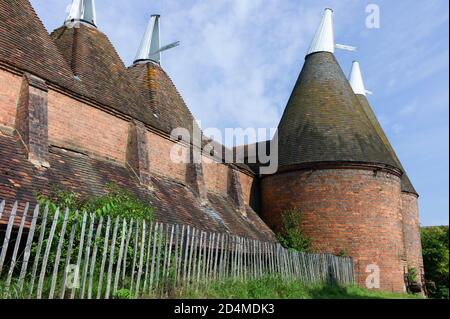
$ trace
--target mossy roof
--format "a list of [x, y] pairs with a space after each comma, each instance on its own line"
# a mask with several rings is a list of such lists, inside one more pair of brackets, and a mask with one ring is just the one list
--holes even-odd
[[279, 148], [279, 162], [281, 167], [295, 165], [310, 164], [320, 162], [352, 162], [378, 164], [400, 169], [399, 165], [392, 157], [391, 153], [377, 132], [353, 91], [335, 57], [331, 52], [318, 52], [307, 56], [302, 70], [288, 102], [278, 128]]

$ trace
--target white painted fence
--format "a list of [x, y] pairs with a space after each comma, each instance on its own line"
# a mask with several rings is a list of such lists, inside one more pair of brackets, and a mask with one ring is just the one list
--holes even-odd
[[3, 215], [7, 223], [3, 231], [3, 240], [0, 253], [0, 291], [4, 298], [114, 298], [123, 288], [133, 297], [159, 297], [172, 296], [174, 289], [198, 289], [218, 280], [233, 279], [242, 281], [272, 276], [288, 280], [298, 280], [305, 284], [333, 281], [343, 285], [353, 284], [354, 279], [352, 258], [338, 257], [327, 254], [302, 253], [285, 249], [276, 243], [259, 241], [223, 233], [210, 233], [186, 225], [173, 225], [116, 217], [98, 217], [93, 214], [57, 210], [51, 213], [48, 207], [42, 208], [37, 205], [33, 210], [28, 203], [19, 214], [17, 201], [7, 213], [4, 200], [0, 205], [0, 221]]

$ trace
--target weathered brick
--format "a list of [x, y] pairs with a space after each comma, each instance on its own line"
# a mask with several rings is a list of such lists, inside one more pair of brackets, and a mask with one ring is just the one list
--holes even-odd
[[195, 160], [197, 157], [201, 158], [200, 151], [195, 149], [192, 145], [190, 148], [190, 162], [187, 164], [186, 181], [192, 188], [199, 199], [202, 205], [206, 205], [208, 201], [206, 188], [203, 171], [203, 166], [201, 162], [199, 163]]
[[206, 187], [208, 192], [213, 192], [223, 194], [227, 194], [228, 190], [228, 168], [224, 165], [213, 160], [205, 156], [202, 157], [203, 165], [203, 169]]
[[183, 145], [177, 145], [174, 147], [175, 142], [149, 131], [147, 133], [147, 144], [150, 146], [148, 152], [150, 167], [150, 173], [165, 176], [185, 184], [187, 167], [186, 162], [175, 162], [171, 160], [171, 152], [173, 152], [181, 159], [189, 155], [189, 149]]
[[34, 165], [38, 167], [49, 167], [48, 156], [48, 117], [47, 94], [47, 88], [45, 81], [29, 74], [24, 74], [17, 108], [17, 114], [15, 124], [17, 132], [19, 135], [28, 155], [28, 160]]
[[49, 143], [52, 145], [77, 151], [98, 157], [118, 162], [124, 164], [126, 155], [128, 127], [128, 122], [98, 109], [92, 106], [50, 89], [48, 96], [49, 122]]
[[238, 171], [230, 165], [228, 168], [228, 196], [232, 199], [238, 210], [241, 214], [246, 215], [246, 208], [242, 189]]
[[418, 208], [418, 197], [414, 194], [402, 192], [401, 195], [401, 210], [403, 217], [403, 226], [405, 249], [407, 261], [407, 267], [415, 268], [420, 276], [416, 279], [423, 284], [422, 280], [422, 275], [424, 272], [420, 231]]
[[15, 75], [4, 70], [0, 69], [0, 125], [10, 128], [14, 128], [15, 122], [17, 103], [18, 97], [21, 89], [22, 77]]
[[295, 208], [301, 210], [302, 222], [302, 232], [311, 238], [314, 248], [320, 251], [338, 254], [345, 251], [348, 255], [354, 258], [357, 282], [364, 286], [367, 275], [366, 268], [368, 264], [377, 264], [381, 271], [381, 289], [402, 292], [405, 288], [401, 260], [404, 255], [402, 225], [402, 215], [400, 209], [400, 178], [389, 173], [381, 172], [375, 173], [370, 170], [348, 169], [327, 169], [325, 170], [311, 170], [295, 171], [266, 177], [262, 181], [262, 203], [263, 219], [271, 226], [276, 228], [281, 225], [280, 217], [283, 211]]
[[146, 134], [147, 130], [143, 123], [134, 120], [129, 123], [128, 138], [126, 161], [128, 166], [129, 166], [139, 179], [142, 185], [149, 187], [151, 186], [150, 169], [149, 171], [150, 164], [148, 161], [148, 148]]

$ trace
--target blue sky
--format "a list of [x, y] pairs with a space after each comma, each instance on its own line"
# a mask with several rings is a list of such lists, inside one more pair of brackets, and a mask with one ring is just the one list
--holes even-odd
[[[346, 75], [350, 70], [352, 60], [359, 59], [367, 88], [375, 93], [369, 99], [392, 144], [420, 195], [420, 216], [422, 225], [449, 224], [449, 85], [448, 0], [413, 1], [409, 0], [385, 1], [342, 0], [154, 0], [96, 0], [98, 28], [108, 36], [127, 66], [132, 63], [150, 14], [161, 13], [161, 29], [162, 45], [179, 40], [182, 46], [163, 53], [162, 65], [173, 80], [195, 117], [202, 122], [202, 127], [216, 127], [222, 129], [228, 127], [277, 127], [280, 118], [304, 61], [304, 57], [325, 7], [334, 8], [335, 42], [355, 46], [359, 49], [355, 53], [340, 51], [335, 53]], [[30, 0], [49, 32], [62, 25], [69, 0]], [[365, 22], [368, 14], [365, 9], [368, 4], [377, 4], [380, 9], [380, 29], [367, 29]]]

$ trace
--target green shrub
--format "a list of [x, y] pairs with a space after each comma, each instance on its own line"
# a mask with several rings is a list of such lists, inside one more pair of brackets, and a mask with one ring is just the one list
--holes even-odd
[[346, 249], [341, 249], [337, 255], [339, 257], [349, 257], [349, 255]]
[[423, 252], [424, 271], [426, 280], [434, 282], [435, 288], [428, 291], [431, 297], [436, 298], [449, 298], [449, 226], [443, 226], [441, 227], [426, 227], [421, 229], [422, 248]]
[[311, 251], [311, 242], [309, 238], [303, 235], [300, 227], [301, 225], [301, 212], [297, 209], [287, 211], [283, 212], [282, 217], [282, 226], [280, 231], [277, 235], [277, 238], [281, 245], [286, 248], [306, 252]]
[[131, 291], [127, 289], [121, 289], [117, 291], [114, 296], [115, 299], [133, 299], [133, 297]]
[[104, 194], [97, 196], [90, 196], [84, 197], [72, 191], [62, 190], [53, 188], [48, 195], [37, 194], [38, 201], [41, 206], [49, 205], [50, 211], [54, 212], [58, 206], [61, 209], [69, 208], [74, 213], [75, 211], [95, 213], [96, 217], [104, 216], [102, 217], [110, 216], [111, 218], [120, 217], [149, 220], [153, 220], [153, 209], [149, 204], [149, 199], [141, 200], [128, 191], [112, 183], [108, 183]]
[[[109, 241], [107, 247], [109, 252], [112, 242], [112, 232], [115, 222], [118, 217], [127, 219], [127, 225], [126, 230], [128, 234], [130, 220], [144, 220], [147, 224], [153, 220], [153, 208], [149, 205], [149, 201], [143, 200], [136, 197], [128, 191], [110, 183], [106, 187], [106, 193], [99, 196], [95, 196], [83, 197], [75, 192], [64, 190], [54, 189], [47, 195], [37, 195], [38, 203], [43, 207], [47, 206], [49, 207], [44, 239], [42, 245], [41, 256], [47, 243], [52, 222], [58, 208], [60, 209], [54, 238], [48, 259], [48, 264], [51, 265], [55, 262], [57, 247], [66, 212], [66, 208], [69, 209], [69, 213], [61, 254], [61, 263], [67, 258], [71, 230], [73, 224], [75, 228], [75, 243], [79, 243], [81, 238], [83, 213], [93, 214], [95, 221], [92, 237], [93, 242], [100, 219], [103, 218], [103, 227], [97, 242], [98, 246], [97, 261], [100, 262], [103, 252], [105, 236], [105, 230], [108, 216], [111, 220]], [[115, 248], [114, 254], [116, 261], [118, 256], [122, 238], [122, 232], [123, 220], [118, 226], [117, 238], [114, 244]], [[135, 236], [132, 235], [128, 247], [125, 247], [125, 253], [130, 257], [134, 252], [134, 240]], [[71, 262], [76, 261], [79, 251], [78, 245], [72, 245]], [[41, 213], [39, 222], [37, 224], [35, 233], [36, 237], [41, 231], [43, 214]], [[32, 247], [32, 256], [36, 255], [38, 243], [35, 241]], [[90, 218], [88, 218], [88, 222], [85, 228], [85, 246], [87, 235], [89, 231]], [[135, 234], [136, 228], [134, 222], [132, 230]], [[47, 267], [49, 275], [53, 267]], [[141, 228], [138, 233], [142, 234], [142, 225]], [[139, 248], [137, 253], [140, 254]]]
[[418, 278], [418, 272], [416, 268], [410, 267], [408, 269], [407, 275], [407, 279], [408, 283], [413, 283], [417, 282]]

